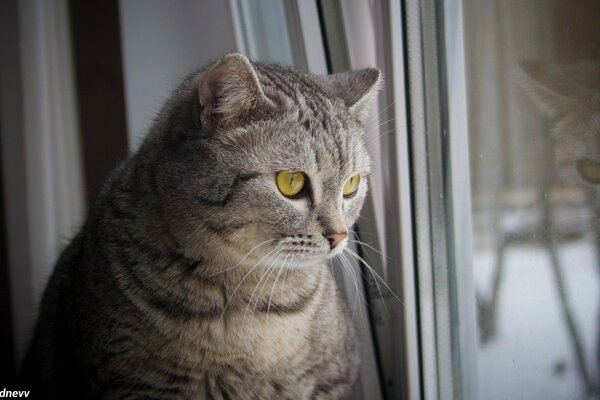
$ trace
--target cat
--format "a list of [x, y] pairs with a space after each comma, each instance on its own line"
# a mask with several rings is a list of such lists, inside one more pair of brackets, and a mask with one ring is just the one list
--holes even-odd
[[551, 134], [553, 141], [555, 171], [563, 183], [584, 187], [588, 190], [593, 190], [600, 182], [600, 62], [588, 61], [572, 64], [566, 64], [531, 62], [521, 62], [520, 69], [519, 83], [540, 112], [551, 122]]
[[587, 212], [582, 212], [564, 217], [556, 216], [556, 224], [568, 225], [561, 230], [566, 231], [591, 232], [595, 241], [600, 261], [600, 61], [588, 61], [571, 64], [545, 63], [539, 62], [520, 62], [519, 84], [550, 124], [551, 146], [553, 150], [549, 171], [552, 185], [561, 185], [577, 189], [586, 196]]
[[32, 343], [26, 357], [22, 374], [35, 398], [280, 399], [337, 399], [349, 396], [358, 373], [359, 359], [355, 332], [326, 261], [342, 251], [347, 242], [347, 229], [356, 221], [366, 195], [370, 161], [365, 147], [364, 132], [368, 108], [381, 84], [381, 72], [374, 68], [322, 76], [302, 74], [289, 67], [251, 62], [241, 54], [230, 54], [192, 74], [177, 88], [161, 110], [140, 149], [113, 172], [95, 202], [83, 227], [60, 256], [44, 293]]
[[[553, 154], [550, 171], [553, 179], [552, 185], [562, 185], [577, 189], [585, 199], [584, 209], [562, 217], [556, 212], [551, 211], [550, 225], [552, 232], [546, 233], [552, 236], [565, 236], [564, 232], [570, 233], [575, 232], [590, 235], [596, 254], [596, 269], [600, 274], [600, 61], [586, 61], [569, 64], [534, 62], [522, 62], [520, 66], [519, 84], [550, 124]], [[574, 322], [571, 322], [570, 334], [578, 358], [579, 370], [583, 377], [589, 395], [597, 394], [600, 386], [600, 377], [593, 377], [585, 358], [585, 345], [581, 339]], [[600, 367], [600, 329], [597, 329], [596, 348], [595, 354], [597, 366]], [[564, 314], [570, 313], [566, 298], [561, 300], [564, 304]], [[597, 323], [600, 328], [600, 314]]]

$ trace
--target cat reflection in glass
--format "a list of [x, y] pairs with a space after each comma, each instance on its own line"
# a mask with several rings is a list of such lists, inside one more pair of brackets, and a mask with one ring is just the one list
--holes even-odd
[[[595, 248], [597, 275], [592, 278], [600, 279], [600, 62], [584, 62], [573, 64], [563, 64], [530, 62], [521, 64], [520, 85], [550, 124], [553, 151], [552, 166], [549, 170], [550, 178], [567, 187], [573, 188], [584, 197], [584, 207], [579, 207], [575, 213], [571, 212], [561, 217], [546, 204], [547, 223], [542, 234], [546, 236], [549, 245], [555, 280], [559, 289], [559, 297], [570, 339], [578, 365], [578, 370], [590, 395], [599, 389], [600, 379], [593, 377], [586, 358], [590, 352], [585, 350], [585, 344], [574, 317], [567, 290], [562, 274], [556, 247], [562, 236], [575, 233], [581, 235], [590, 234]], [[596, 362], [600, 368], [600, 329], [597, 329]], [[600, 317], [596, 323], [600, 326]]]

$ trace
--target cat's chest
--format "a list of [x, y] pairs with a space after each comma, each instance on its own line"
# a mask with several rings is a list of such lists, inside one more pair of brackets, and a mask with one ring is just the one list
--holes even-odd
[[281, 315], [275, 313], [267, 315], [263, 313], [259, 315], [253, 315], [240, 311], [228, 315], [210, 322], [205, 321], [201, 324], [189, 324], [182, 328], [180, 339], [171, 343], [164, 351], [185, 359], [189, 362], [213, 368], [218, 367], [226, 368], [230, 365], [239, 364], [251, 365], [254, 370], [267, 370], [295, 362], [294, 360], [304, 358], [311, 350], [311, 339], [314, 322], [308, 312]]
[[221, 358], [216, 361], [229, 362], [229, 356], [249, 358], [257, 365], [267, 368], [283, 360], [287, 360], [309, 351], [309, 339], [311, 335], [311, 317], [303, 313], [289, 315], [261, 315], [255, 316], [249, 321], [247, 317], [239, 314], [232, 316], [227, 325], [211, 326], [211, 335], [215, 345], [215, 356]]

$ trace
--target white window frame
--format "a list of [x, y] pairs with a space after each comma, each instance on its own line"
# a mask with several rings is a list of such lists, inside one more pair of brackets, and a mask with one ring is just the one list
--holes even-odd
[[462, 1], [440, 3], [435, 0], [406, 0], [407, 50], [409, 61], [409, 94], [412, 126], [411, 131], [412, 145], [417, 263], [419, 292], [423, 390], [425, 399], [475, 399], [477, 388], [476, 348], [477, 338], [471, 246], [472, 242], [469, 163], [464, 54], [464, 41], [462, 27]]

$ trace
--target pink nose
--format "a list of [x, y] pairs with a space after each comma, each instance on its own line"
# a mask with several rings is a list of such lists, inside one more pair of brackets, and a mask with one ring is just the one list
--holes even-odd
[[348, 237], [346, 232], [343, 233], [338, 233], [324, 234], [325, 237], [329, 240], [330, 244], [330, 248], [333, 249], [341, 242]]

